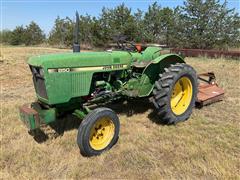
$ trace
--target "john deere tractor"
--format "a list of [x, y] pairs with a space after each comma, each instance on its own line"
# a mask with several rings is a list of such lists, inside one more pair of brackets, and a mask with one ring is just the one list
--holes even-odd
[[188, 119], [191, 113], [195, 103], [197, 92], [197, 76], [195, 70], [190, 66], [184, 62], [183, 58], [175, 54], [161, 54], [161, 48], [157, 47], [147, 47], [143, 50], [134, 44], [121, 39], [117, 41], [119, 50], [100, 52], [80, 52], [80, 44], [74, 43], [74, 53], [67, 53], [35, 56], [30, 58], [28, 62], [32, 74], [37, 100], [29, 106], [23, 105], [20, 109], [21, 120], [28, 126], [29, 130], [34, 130], [40, 128], [42, 124], [48, 124], [54, 122], [60, 115], [71, 113], [82, 120], [78, 130], [77, 141], [81, 154], [88, 156], [98, 155], [112, 147], [118, 139], [120, 126], [118, 115], [113, 110], [103, 107], [92, 109], [91, 106], [110, 102], [114, 102], [122, 98], [140, 98], [149, 97], [158, 112], [159, 121], [169, 124], [174, 124]]

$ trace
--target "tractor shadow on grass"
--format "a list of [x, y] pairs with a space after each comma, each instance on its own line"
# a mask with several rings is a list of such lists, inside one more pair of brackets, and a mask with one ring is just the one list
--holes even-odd
[[132, 99], [127, 101], [123, 101], [120, 103], [113, 103], [108, 105], [110, 106], [105, 106], [112, 109], [118, 114], [122, 115], [126, 115], [129, 117], [133, 116], [137, 114], [142, 114], [150, 110], [152, 111], [147, 115], [148, 119], [155, 123], [162, 125], [166, 125], [165, 124], [164, 122], [161, 122], [161, 120], [157, 114], [157, 113], [155, 110], [155, 108], [148, 98], [141, 98], [139, 99]]
[[75, 129], [79, 129], [78, 128], [81, 122], [78, 118], [70, 114], [59, 118], [54, 122], [49, 124], [50, 125], [45, 125], [35, 131], [29, 132], [29, 134], [33, 136], [34, 140], [38, 143], [42, 143], [48, 140], [57, 138], [60, 136], [64, 135], [64, 132], [67, 131]]
[[[151, 102], [149, 102], [148, 98], [144, 98], [140, 99], [132, 99], [127, 101], [125, 100], [119, 100], [118, 102], [114, 102], [104, 105], [104, 107], [106, 107], [110, 108], [114, 111], [119, 115], [126, 115], [129, 117], [133, 116], [137, 114], [142, 114], [150, 110], [152, 110], [148, 115], [147, 117], [153, 122], [161, 125], [165, 125], [160, 120], [154, 107]], [[60, 136], [64, 135], [64, 132], [75, 129], [79, 129], [78, 128], [82, 120], [80, 120], [76, 117], [70, 114], [68, 115], [67, 115], [57, 119], [54, 123], [49, 124], [48, 126], [44, 126], [40, 129], [39, 129], [35, 132], [33, 132], [29, 133], [33, 136], [35, 141], [39, 143], [42, 143], [50, 139], [54, 139]], [[97, 106], [100, 107], [102, 106]]]
[[138, 99], [132, 99], [126, 102], [116, 103], [110, 104], [110, 106], [105, 106], [112, 109], [118, 114], [122, 115], [126, 115], [129, 117], [133, 116], [137, 114], [142, 114], [150, 110], [152, 111], [146, 117], [154, 123], [161, 125], [166, 125], [166, 123], [162, 122], [156, 111], [154, 105], [150, 102], [148, 98], [142, 98]]

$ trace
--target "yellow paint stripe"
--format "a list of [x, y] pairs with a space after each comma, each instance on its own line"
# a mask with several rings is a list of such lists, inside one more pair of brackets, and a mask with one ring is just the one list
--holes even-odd
[[[88, 67], [72, 68], [64, 68], [48, 69], [49, 74], [50, 73], [59, 72], [59, 70], [61, 70], [60, 72], [79, 72], [84, 71], [82, 72], [89, 71], [94, 71], [109, 70], [117, 70], [126, 69], [128, 65], [126, 64], [118, 64], [114, 65], [104, 66]], [[67, 71], [62, 71], [65, 69]]]
[[79, 68], [71, 68], [71, 71], [75, 72], [84, 71], [94, 71], [103, 70], [103, 67], [83, 67]]

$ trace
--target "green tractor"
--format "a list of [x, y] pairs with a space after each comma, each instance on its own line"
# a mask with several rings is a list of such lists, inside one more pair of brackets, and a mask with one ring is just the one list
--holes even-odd
[[194, 69], [184, 62], [183, 58], [176, 54], [161, 54], [161, 47], [147, 47], [143, 50], [134, 44], [119, 38], [117, 43], [120, 49], [115, 51], [97, 52], [80, 52], [80, 47], [76, 39], [73, 53], [67, 53], [46, 55], [42, 55], [30, 58], [28, 62], [32, 73], [33, 81], [37, 97], [37, 101], [30, 104], [30, 106], [24, 105], [20, 108], [20, 116], [22, 121], [28, 126], [29, 130], [33, 131], [40, 128], [42, 124], [49, 124], [55, 121], [61, 115], [71, 113], [82, 120], [78, 130], [77, 141], [81, 154], [88, 156], [98, 155], [112, 147], [118, 140], [120, 126], [119, 119], [115, 112], [108, 108], [100, 107], [93, 109], [92, 106], [105, 103], [114, 102], [122, 98], [140, 98], [149, 97], [151, 102], [154, 104], [159, 116], [159, 121], [169, 124], [174, 124], [188, 119], [192, 112], [197, 96], [198, 85], [197, 80], [197, 75]]

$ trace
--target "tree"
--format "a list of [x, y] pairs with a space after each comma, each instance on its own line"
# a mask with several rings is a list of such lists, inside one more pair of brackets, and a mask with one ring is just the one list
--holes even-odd
[[174, 18], [173, 20], [174, 15], [173, 10], [169, 8], [164, 8], [160, 10], [160, 16], [159, 14], [160, 18], [159, 20], [160, 22], [161, 28], [160, 30], [162, 43], [167, 45], [168, 47], [170, 44], [170, 37], [175, 30], [174, 27]]
[[104, 37], [102, 32], [103, 30], [100, 24], [100, 22], [97, 18], [93, 17], [91, 25], [91, 29], [92, 41], [92, 45], [95, 46], [99, 46], [97, 47], [104, 46], [105, 44], [105, 40], [104, 42], [105, 37]]
[[188, 39], [192, 38], [190, 37], [188, 32], [188, 28], [186, 28], [187, 25], [184, 19], [184, 15], [181, 12], [181, 11], [180, 7], [176, 7], [173, 12], [173, 17], [172, 15], [173, 21], [173, 25], [171, 29], [170, 33], [168, 37], [168, 42], [170, 47], [189, 47], [188, 42], [189, 42]]
[[0, 43], [3, 43], [10, 44], [11, 41], [12, 31], [8, 30], [4, 30], [0, 32], [0, 34], [1, 38]]
[[25, 33], [24, 35], [24, 39], [25, 45], [34, 45], [38, 44], [43, 43], [43, 42], [45, 38], [45, 36], [43, 32], [39, 26], [34, 22], [33, 21], [27, 26], [26, 27]]
[[156, 3], [158, 2], [154, 2], [153, 4], [148, 7], [148, 10], [145, 14], [144, 19], [145, 30], [148, 35], [146, 38], [147, 41], [150, 42], [159, 42], [160, 40], [161, 23], [159, 19], [162, 17], [160, 17], [160, 13], [161, 7]]
[[134, 40], [136, 36], [137, 32], [137, 29], [136, 29], [134, 16], [131, 13], [131, 9], [127, 7], [126, 7], [124, 3], [121, 4], [113, 9], [111, 9], [103, 8], [100, 20], [101, 29], [103, 30], [103, 35], [108, 39], [106, 40], [110, 40], [116, 35], [123, 35], [127, 36], [127, 40]]
[[156, 42], [169, 45], [169, 37], [171, 33], [174, 29], [173, 28], [174, 23], [173, 18], [173, 10], [169, 8], [161, 8], [156, 2], [149, 6], [148, 10], [145, 14], [144, 19], [144, 24], [145, 30], [148, 35], [146, 38], [148, 42]]
[[239, 15], [233, 11], [235, 9], [227, 9], [227, 3], [226, 1], [221, 5], [218, 0], [188, 0], [184, 2], [184, 6], [179, 8], [179, 13], [175, 19], [175, 24], [180, 23], [181, 28], [177, 28], [180, 32], [175, 31], [176, 45], [183, 47], [190, 48], [201, 48], [205, 49], [210, 48], [221, 47], [223, 48], [238, 43], [239, 45], [239, 32], [240, 26]]
[[11, 38], [10, 40], [10, 44], [13, 45], [19, 45], [24, 44], [25, 38], [25, 31], [26, 31], [24, 27], [22, 26], [17, 26], [12, 32], [10, 38]]
[[79, 19], [79, 23], [80, 35], [81, 43], [85, 44], [86, 45], [91, 45], [89, 46], [93, 45], [93, 21], [90, 15], [83, 16], [81, 15]]
[[[201, 48], [205, 49], [216, 48], [226, 48], [234, 46], [240, 46], [240, 18], [234, 9], [227, 9], [227, 3], [220, 4], [218, 0], [185, 0], [183, 6], [180, 6], [174, 9], [168, 8], [163, 8], [156, 2], [150, 5], [146, 13], [138, 9], [135, 13], [123, 3], [113, 8], [103, 8], [102, 12], [98, 18], [87, 15], [81, 15], [79, 18], [80, 39], [82, 44], [93, 46], [105, 46], [112, 42], [115, 35], [125, 35], [129, 41], [141, 42], [145, 42], [165, 44], [171, 47], [194, 48]], [[67, 17], [62, 19], [58, 16], [49, 36], [49, 43], [51, 44], [65, 46], [72, 46], [73, 40], [73, 30], [75, 23], [74, 21]]]
[[217, 40], [213, 46], [215, 49], [215, 47], [225, 49], [229, 47], [234, 47], [240, 46], [240, 17], [238, 13], [237, 12], [236, 14], [234, 9], [228, 9], [227, 7], [227, 3], [226, 1], [222, 4], [224, 5], [219, 6], [219, 11], [217, 15], [217, 19], [214, 28], [215, 26], [216, 37], [215, 37]]
[[49, 43], [52, 45], [57, 45], [64, 46], [64, 45], [68, 46], [72, 46], [73, 40], [73, 28], [74, 24], [72, 20], [68, 17], [62, 19], [58, 16], [56, 20], [55, 21], [54, 26], [50, 33], [49, 38]]
[[144, 20], [144, 15], [143, 11], [142, 11], [139, 9], [138, 8], [136, 13], [134, 13], [134, 22], [136, 30], [136, 34], [134, 40], [134, 41], [138, 42], [142, 42], [142, 44], [145, 40], [146, 35], [147, 36], [145, 31]]

